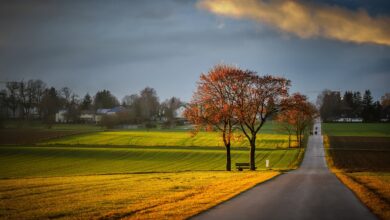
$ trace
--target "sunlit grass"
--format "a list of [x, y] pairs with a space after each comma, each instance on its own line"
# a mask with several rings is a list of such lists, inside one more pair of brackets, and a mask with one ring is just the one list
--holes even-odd
[[[58, 176], [81, 175], [122, 173], [147, 172], [166, 172], [204, 170], [225, 170], [225, 165], [226, 157], [224, 149], [210, 149], [206, 148], [200, 149], [195, 147], [181, 148], [168, 148], [164, 147], [144, 148], [134, 148], [130, 147], [122, 148], [71, 147], [40, 147], [36, 146], [30, 147], [0, 147], [0, 160], [2, 164], [0, 167], [0, 178], [35, 176]], [[256, 160], [258, 169], [265, 169], [265, 159], [270, 160], [270, 168], [278, 170], [296, 168], [298, 164], [298, 158], [302, 149], [263, 149], [257, 151]], [[248, 150], [232, 150], [232, 168], [235, 169], [234, 163], [239, 162], [249, 162], [249, 154]]]
[[368, 206], [374, 213], [382, 219], [390, 219], [390, 203], [389, 205], [390, 197], [390, 173], [388, 172], [381, 173], [377, 172], [366, 172], [362, 173], [358, 172], [354, 173], [336, 172], [336, 176], [356, 194], [362, 202]]
[[[81, 145], [108, 145], [113, 146], [117, 145], [126, 146], [159, 146], [182, 147], [190, 147], [194, 146], [201, 147], [224, 147], [221, 137], [221, 134], [216, 132], [199, 132], [196, 136], [192, 136], [190, 132], [180, 131], [106, 131], [104, 132], [99, 132], [56, 139], [44, 143], [42, 144]], [[288, 135], [282, 134], [259, 134], [257, 140], [257, 148], [288, 148]], [[245, 137], [237, 133], [232, 142], [232, 147], [248, 147], [249, 143]], [[293, 147], [295, 143], [293, 136]]]
[[119, 218], [142, 219], [184, 219], [209, 208], [259, 183], [278, 175], [277, 172], [185, 172], [181, 173], [164, 173], [84, 176], [40, 178], [0, 180], [0, 218], [9, 219], [46, 219], [55, 218], [78, 219], [115, 219]]
[[[226, 155], [219, 133], [202, 132], [194, 137], [187, 131], [140, 131], [115, 131], [97, 132], [48, 140], [45, 144], [5, 146], [0, 147], [0, 179], [0, 211], [0, 219], [49, 219], [54, 218], [77, 219], [116, 219], [123, 218], [146, 219], [185, 219], [222, 202], [237, 194], [279, 174], [278, 170], [292, 169], [297, 167], [303, 150], [297, 148], [287, 149], [287, 135], [274, 133], [271, 125], [266, 132], [259, 135], [256, 159], [257, 172], [225, 172]], [[234, 137], [232, 154], [232, 170], [236, 162], [249, 162], [248, 141], [243, 137]], [[270, 159], [270, 167], [265, 169], [265, 162]], [[65, 126], [64, 128], [75, 129], [78, 128]]]

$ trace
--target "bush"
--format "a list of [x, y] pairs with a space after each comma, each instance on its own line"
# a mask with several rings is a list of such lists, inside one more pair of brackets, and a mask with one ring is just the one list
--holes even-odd
[[47, 129], [51, 129], [53, 125], [55, 122], [55, 115], [46, 115], [44, 118], [43, 122]]
[[146, 122], [145, 124], [145, 128], [148, 129], [156, 128], [157, 126], [155, 123], [151, 122]]
[[102, 126], [103, 126], [109, 129], [114, 127], [120, 124], [120, 122], [119, 118], [115, 115], [106, 115], [102, 116], [101, 122], [100, 122]]

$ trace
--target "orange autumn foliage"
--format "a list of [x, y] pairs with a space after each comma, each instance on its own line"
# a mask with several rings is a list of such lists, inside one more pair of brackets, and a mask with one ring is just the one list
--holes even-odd
[[[301, 147], [302, 143], [303, 134], [306, 129], [312, 124], [317, 114], [317, 111], [314, 105], [310, 103], [307, 99], [307, 97], [299, 93], [295, 93], [283, 102], [284, 107], [283, 110], [277, 115], [276, 120], [281, 123], [282, 127], [289, 133], [290, 137], [292, 133], [295, 133], [299, 147]], [[291, 138], [288, 139], [291, 140]]]
[[266, 121], [281, 109], [283, 101], [288, 97], [288, 88], [290, 85], [290, 81], [282, 77], [277, 77], [269, 75], [259, 76], [256, 72], [248, 70], [241, 70], [240, 68], [223, 64], [218, 64], [206, 74], [202, 74], [196, 91], [185, 113], [186, 118], [195, 125], [197, 131], [201, 128], [214, 128], [222, 132], [222, 138], [227, 151], [227, 170], [230, 170], [230, 141], [233, 135], [233, 131], [238, 125], [250, 144], [250, 158], [251, 170], [255, 170], [255, 160], [256, 138], [260, 130]]
[[241, 82], [247, 75], [247, 71], [242, 70], [237, 67], [223, 64], [219, 64], [214, 67], [206, 74], [201, 74], [197, 89], [193, 96], [184, 113], [187, 119], [196, 126], [195, 133], [204, 127], [207, 130], [215, 129], [221, 132], [227, 155], [226, 170], [231, 170], [231, 162], [230, 149], [231, 141], [235, 127], [238, 122], [234, 117], [235, 107], [235, 99], [234, 94], [237, 89], [237, 82]]

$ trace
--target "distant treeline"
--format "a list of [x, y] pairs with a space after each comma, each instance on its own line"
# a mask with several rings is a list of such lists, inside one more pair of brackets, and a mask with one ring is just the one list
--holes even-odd
[[[41, 120], [49, 125], [55, 122], [55, 114], [61, 110], [65, 112], [66, 122], [80, 122], [80, 115], [84, 113], [96, 114], [98, 109], [109, 109], [120, 106], [122, 110], [115, 119], [117, 124], [120, 116], [120, 123], [135, 124], [144, 123], [150, 123], [155, 121], [164, 119], [165, 123], [173, 123], [176, 110], [183, 105], [179, 98], [173, 97], [160, 103], [155, 89], [147, 87], [138, 94], [133, 94], [125, 96], [121, 102], [108, 90], [103, 90], [99, 91], [92, 97], [88, 92], [82, 98], [68, 87], [58, 88], [50, 87], [40, 79], [36, 80], [6, 82], [5, 88], [0, 90], [0, 120], [10, 119], [29, 120]], [[112, 122], [113, 117], [108, 121]]]
[[325, 121], [341, 121], [346, 120], [357, 121], [361, 120], [364, 122], [380, 122], [378, 121], [386, 122], [390, 122], [390, 93], [387, 93], [381, 97], [380, 101], [374, 101], [372, 96], [370, 90], [366, 90], [363, 95], [358, 91], [346, 91], [343, 95], [338, 91], [325, 90], [317, 97], [317, 103], [319, 107], [321, 118]]

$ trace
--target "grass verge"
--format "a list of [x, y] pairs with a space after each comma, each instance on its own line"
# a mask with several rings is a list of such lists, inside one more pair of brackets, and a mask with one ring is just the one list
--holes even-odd
[[352, 173], [338, 172], [334, 172], [337, 177], [349, 188], [353, 191], [362, 202], [375, 214], [382, 219], [390, 219], [390, 174], [380, 174], [371, 172], [361, 173]]

